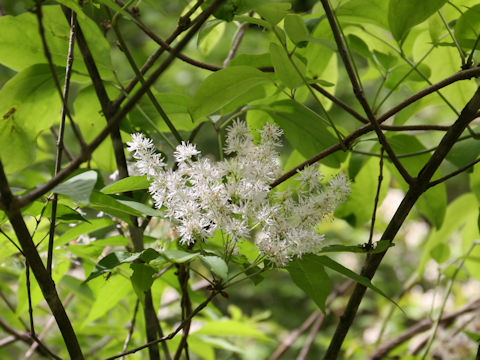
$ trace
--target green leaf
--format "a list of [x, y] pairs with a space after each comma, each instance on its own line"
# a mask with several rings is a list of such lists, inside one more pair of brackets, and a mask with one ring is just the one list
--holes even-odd
[[415, 205], [418, 210], [437, 228], [440, 228], [444, 220], [447, 206], [447, 194], [446, 185], [443, 183], [429, 189], [424, 193], [420, 197]]
[[281, 21], [287, 14], [287, 11], [290, 9], [291, 5], [289, 2], [269, 2], [265, 3], [260, 4], [262, 5], [257, 5], [254, 9], [256, 12], [270, 23], [274, 25]]
[[168, 260], [175, 263], [183, 263], [188, 262], [195, 258], [200, 254], [196, 253], [191, 253], [179, 250], [172, 249], [174, 250], [166, 250], [161, 253], [161, 255], [165, 257]]
[[86, 171], [67, 180], [53, 188], [51, 192], [64, 195], [70, 198], [75, 201], [85, 204], [89, 204], [90, 196], [92, 192], [97, 181], [98, 175], [96, 171]]
[[351, 279], [368, 288], [372, 290], [378, 294], [384, 297], [398, 307], [403, 312], [397, 303], [390, 298], [381, 290], [372, 284], [368, 278], [361, 276], [347, 268], [330, 258], [326, 256], [318, 256], [311, 254], [305, 256], [317, 258], [316, 259], [317, 262]]
[[[464, 210], [467, 215], [466, 221], [464, 226], [461, 231], [462, 245], [462, 254], [464, 254], [469, 250], [475, 240], [476, 242], [480, 238], [479, 225], [479, 209], [471, 211], [468, 213]], [[468, 271], [469, 275], [477, 279], [480, 279], [480, 246], [476, 245], [471, 251], [469, 257], [465, 261], [465, 267]]]
[[397, 41], [400, 42], [405, 38], [409, 30], [414, 26], [421, 23], [437, 11], [445, 4], [447, 0], [425, 0], [421, 1], [413, 0], [390, 0], [388, 12], [388, 20], [392, 34]]
[[253, 324], [240, 321], [230, 320], [215, 320], [207, 323], [195, 333], [200, 335], [229, 336], [250, 337], [269, 342], [270, 338], [266, 336], [263, 332], [256, 329]]
[[420, 276], [422, 275], [427, 262], [431, 257], [431, 250], [441, 243], [447, 244], [447, 242], [452, 234], [457, 230], [471, 217], [475, 217], [475, 222], [478, 205], [474, 195], [470, 193], [468, 194], [464, 194], [457, 198], [448, 206], [442, 226], [438, 229], [431, 231], [423, 249], [423, 253], [418, 268], [418, 272]]
[[287, 14], [284, 19], [284, 27], [286, 32], [288, 36], [292, 41], [293, 43], [298, 44], [306, 42], [309, 38], [309, 34], [305, 24], [302, 17], [296, 14]]
[[66, 244], [75, 239], [81, 235], [90, 233], [113, 225], [114, 223], [112, 219], [105, 217], [105, 218], [89, 220], [91, 221], [88, 223], [82, 223], [68, 230], [60, 236], [55, 239], [55, 246], [62, 246]]
[[[388, 76], [387, 80], [385, 81], [384, 86], [389, 89], [396, 87], [396, 90], [400, 88], [399, 84], [401, 85], [406, 81], [410, 81], [421, 82], [425, 81], [423, 77], [415, 70], [412, 70], [411, 66], [403, 64], [404, 65], [399, 65], [394, 68], [393, 69]], [[416, 67], [421, 72], [428, 78], [430, 77], [431, 71], [429, 66], [423, 63]]]
[[130, 282], [122, 276], [113, 276], [102, 286], [95, 300], [87, 317], [81, 325], [83, 327], [89, 323], [101, 317], [109, 310], [118, 304], [118, 302], [126, 297], [131, 291]]
[[126, 192], [131, 191], [147, 189], [149, 188], [150, 184], [146, 176], [131, 176], [126, 178], [119, 180], [114, 183], [104, 187], [100, 190], [105, 194], [113, 194]]
[[33, 163], [35, 158], [36, 138], [41, 131], [48, 128], [60, 117], [61, 101], [54, 84], [48, 65], [39, 64], [24, 69], [6, 82], [0, 92], [0, 146], [2, 147], [1, 158], [7, 173], [17, 171]]
[[303, 84], [302, 79], [290, 61], [284, 49], [279, 45], [275, 43], [270, 43], [270, 50], [271, 60], [275, 70], [275, 74], [288, 88], [293, 89]]
[[[346, 202], [340, 205], [335, 213], [335, 216], [348, 219], [351, 224], [356, 227], [360, 226], [370, 220], [373, 212], [375, 195], [377, 191], [378, 184], [379, 166], [377, 158], [370, 158], [363, 166], [356, 176], [351, 186], [351, 192]], [[390, 180], [390, 173], [386, 167], [383, 171], [383, 178], [378, 205], [381, 204], [387, 193]]]
[[212, 273], [212, 274], [216, 275], [226, 282], [228, 279], [228, 267], [224, 260], [221, 258], [217, 256], [211, 256], [201, 255], [200, 258], [202, 262]]
[[[86, 219], [80, 213], [69, 207], [65, 205], [61, 204], [57, 204], [56, 217], [57, 221], [71, 222], [75, 221], [90, 222]], [[47, 206], [44, 213], [44, 217], [51, 218], [52, 202], [48, 202]]]
[[469, 138], [455, 143], [449, 153], [447, 154], [446, 159], [453, 163], [456, 166], [460, 168], [468, 164], [477, 159], [480, 154], [480, 148], [478, 139], [473, 138]]
[[430, 250], [430, 254], [433, 259], [438, 263], [440, 264], [448, 260], [450, 256], [450, 249], [448, 245], [444, 243], [439, 243], [434, 247]]
[[388, 11], [388, 1], [382, 0], [351, 0], [341, 5], [336, 12], [337, 16], [341, 17], [341, 19], [350, 19], [361, 23], [366, 22], [375, 24], [387, 29], [389, 28], [386, 15]]
[[[75, 100], [74, 105], [75, 120], [79, 127], [86, 142], [90, 142], [102, 131], [106, 124], [106, 120], [102, 113], [100, 104], [95, 92], [93, 86], [88, 86], [80, 91]], [[93, 153], [92, 158], [96, 165], [104, 171], [112, 173], [117, 170], [115, 157], [112, 143], [109, 136]], [[113, 98], [118, 94], [118, 90], [109, 85], [105, 87], [110, 97]]]
[[461, 47], [467, 50], [472, 50], [475, 43], [480, 32], [480, 4], [478, 4], [468, 8], [458, 19], [455, 24], [454, 30], [455, 36]]
[[305, 256], [294, 260], [287, 265], [287, 269], [294, 283], [308, 295], [319, 307], [325, 314], [325, 303], [331, 289], [329, 278], [322, 265], [315, 257]]
[[200, 85], [192, 99], [189, 110], [194, 120], [217, 111], [230, 103], [240, 96], [245, 94], [254, 88], [263, 84], [270, 82], [270, 76], [252, 67], [246, 66], [231, 66], [216, 72], [207, 77]]
[[213, 20], [206, 23], [199, 32], [197, 42], [197, 46], [201, 53], [205, 55], [209, 54], [221, 39], [224, 33], [225, 29], [225, 22], [221, 20]]
[[98, 262], [93, 270], [85, 281], [85, 283], [97, 277], [110, 272], [116, 267], [121, 264], [127, 262], [125, 260], [129, 258], [131, 255], [130, 253], [123, 251], [117, 251], [109, 254], [104, 257]]
[[[159, 113], [149, 98], [145, 95], [128, 115], [128, 123], [123, 124], [121, 128], [125, 131], [130, 133], [137, 132], [159, 131], [164, 132], [169, 132], [170, 130], [166, 124], [164, 119]], [[188, 111], [188, 106], [190, 102], [190, 97], [181, 94], [171, 93], [158, 93], [155, 89], [151, 89], [152, 93], [163, 110], [177, 130], [192, 130], [198, 124], [193, 122]]]
[[[27, 12], [17, 16], [0, 16], [0, 46], [2, 50], [0, 54], [0, 63], [17, 71], [24, 69], [35, 64], [43, 64], [47, 63], [38, 29], [38, 22], [35, 14]], [[59, 5], [54, 6], [42, 6], [43, 18], [43, 23], [45, 30], [45, 35], [53, 63], [59, 66], [65, 66], [67, 59], [70, 26]], [[78, 12], [78, 20], [91, 52], [101, 74], [111, 74], [110, 49], [109, 44], [96, 24], [81, 12]], [[75, 46], [73, 69], [81, 73], [87, 73], [80, 51]], [[58, 72], [60, 80], [62, 77], [62, 72]]]
[[239, 54], [233, 59], [229, 62], [228, 66], [235, 66], [246, 65], [257, 68], [264, 67], [272, 67], [271, 57], [269, 53], [262, 54]]
[[[292, 147], [300, 152], [305, 158], [309, 158], [328, 147], [337, 143], [337, 139], [329, 130], [322, 117], [321, 117], [309, 109], [299, 104], [292, 100], [281, 100], [265, 106], [257, 107], [267, 112], [284, 131], [286, 137]], [[337, 152], [328, 156], [321, 161], [329, 167], [338, 167], [340, 163], [344, 161], [346, 157], [346, 153], [342, 152]]]
[[388, 240], [381, 240], [373, 244], [375, 248], [370, 250], [366, 250], [362, 245], [353, 246], [349, 246], [336, 244], [329, 245], [320, 249], [319, 253], [338, 252], [342, 252], [365, 253], [379, 253], [384, 251], [390, 247], [395, 245]]
[[146, 264], [140, 263], [133, 263], [129, 266], [133, 269], [133, 273], [131, 277], [132, 284], [134, 288], [137, 293], [141, 293], [149, 290], [152, 285], [154, 280], [153, 276], [156, 274], [156, 270], [152, 267]]

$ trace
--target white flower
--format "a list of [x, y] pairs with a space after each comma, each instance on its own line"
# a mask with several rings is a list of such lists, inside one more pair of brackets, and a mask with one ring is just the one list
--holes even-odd
[[270, 192], [270, 183], [282, 173], [277, 150], [283, 131], [273, 124], [267, 124], [261, 131], [260, 143], [255, 145], [245, 123], [236, 120], [227, 130], [225, 152], [233, 155], [223, 161], [216, 162], [199, 157], [200, 153], [193, 144], [182, 142], [173, 153], [179, 167], [175, 170], [167, 169], [160, 155], [156, 153], [154, 143], [140, 134], [132, 134], [132, 142], [127, 143], [141, 173], [148, 175], [151, 182], [149, 190], [155, 202], [155, 207], [164, 209], [166, 215], [175, 225], [180, 243], [190, 246], [200, 240], [204, 241], [213, 236], [215, 230], [221, 230], [227, 253], [234, 251], [237, 241], [255, 236], [255, 242], [261, 254], [279, 266], [285, 266], [292, 258], [319, 251], [325, 236], [315, 232], [316, 225], [330, 217], [339, 203], [345, 200], [349, 193], [349, 182], [343, 173], [333, 176], [326, 185], [316, 165], [305, 168], [297, 177], [300, 182], [300, 188], [281, 192]]
[[197, 150], [195, 145], [188, 143], [186, 143], [182, 141], [181, 145], [176, 146], [176, 150], [174, 153], [175, 158], [178, 163], [183, 162], [187, 160], [189, 160], [194, 156], [195, 156], [201, 153]]

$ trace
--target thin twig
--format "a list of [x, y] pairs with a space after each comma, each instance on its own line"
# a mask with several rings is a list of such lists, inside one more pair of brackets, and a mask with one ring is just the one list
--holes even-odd
[[[69, 161], [72, 161], [74, 157], [68, 148], [64, 143], [63, 145], [63, 150], [65, 154]], [[54, 126], [52, 126], [51, 125], [50, 130], [55, 139], [58, 139], [58, 134]]]
[[380, 194], [381, 186], [383, 179], [383, 160], [384, 150], [382, 146], [380, 153], [379, 170], [379, 172], [377, 190], [375, 195], [373, 213], [371, 219], [371, 223], [369, 236], [368, 243], [369, 249], [371, 249], [373, 245], [372, 240], [373, 242], [373, 235], [375, 223], [376, 215]]
[[30, 336], [35, 337], [34, 319], [33, 315], [33, 311], [31, 295], [31, 290], [30, 273], [30, 269], [29, 265], [28, 260], [25, 261], [26, 281], [27, 296], [28, 302], [29, 321], [30, 323]]
[[[62, 154], [64, 147], [64, 138], [65, 122], [67, 110], [66, 103], [67, 105], [70, 86], [70, 82], [74, 57], [74, 42], [75, 34], [76, 16], [75, 12], [72, 12], [70, 22], [70, 26], [69, 43], [67, 59], [63, 92], [63, 101], [58, 135], [56, 144], [57, 148], [54, 174], [56, 175], [61, 170]], [[50, 223], [48, 247], [47, 260], [47, 271], [50, 275], [52, 271], [53, 254], [56, 220], [56, 215], [58, 199], [58, 194], [55, 193], [52, 200], [52, 205]]]

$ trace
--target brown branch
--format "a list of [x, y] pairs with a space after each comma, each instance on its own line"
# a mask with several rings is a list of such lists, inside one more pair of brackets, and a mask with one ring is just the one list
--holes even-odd
[[[380, 240], [386, 240], [393, 242], [396, 235], [410, 211], [420, 196], [427, 190], [430, 180], [446, 156], [468, 125], [476, 116], [477, 111], [480, 109], [480, 87], [472, 98], [464, 108], [456, 121], [446, 133], [434, 153], [419, 173], [415, 181], [410, 185], [409, 189], [383, 234]], [[324, 358], [327, 359], [336, 359], [348, 331], [355, 318], [359, 306], [367, 289], [362, 285], [357, 283], [344, 313], [341, 317]], [[371, 280], [379, 266], [387, 250], [380, 253], [367, 255], [366, 259], [361, 271], [361, 275]]]
[[338, 49], [353, 88], [354, 93], [366, 114], [368, 119], [376, 133], [380, 143], [388, 154], [391, 160], [401, 175], [408, 184], [412, 183], [412, 178], [396, 156], [394, 152], [380, 128], [379, 123], [365, 97], [364, 93], [356, 76], [352, 62], [349, 56], [339, 28], [336, 21], [328, 0], [321, 0], [325, 13], [330, 25]]
[[[416, 101], [440, 89], [458, 81], [467, 80], [480, 75], [480, 67], [461, 71], [433, 85], [418, 92], [387, 111], [378, 117], [378, 123], [381, 124], [396, 114]], [[335, 144], [326, 149], [323, 150], [311, 158], [300, 164], [283, 175], [270, 184], [271, 188], [276, 186], [285, 181], [307, 166], [314, 164], [325, 157], [342, 149], [338, 144]], [[347, 147], [354, 141], [361, 136], [373, 130], [371, 124], [367, 124], [353, 132], [344, 139], [344, 142]], [[423, 130], [419, 128], [412, 128], [412, 130]], [[427, 130], [437, 130], [435, 129], [424, 129]]]
[[[382, 359], [392, 350], [416, 335], [431, 328], [434, 323], [429, 319], [423, 319], [411, 326], [398, 336], [388, 341], [380, 346], [370, 355], [369, 359], [372, 360]], [[464, 314], [467, 313], [478, 310], [480, 303], [480, 299], [476, 299], [453, 313], [442, 316], [440, 320], [441, 323], [447, 323]]]

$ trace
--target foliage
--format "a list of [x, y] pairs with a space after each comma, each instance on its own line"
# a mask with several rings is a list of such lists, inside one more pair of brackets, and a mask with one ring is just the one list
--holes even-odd
[[243, 359], [316, 358], [380, 359], [390, 354], [404, 358], [474, 358], [480, 333], [478, 317], [480, 171], [476, 119], [480, 111], [480, 93], [477, 89], [480, 6], [479, 0], [349, 0], [293, 1], [215, 0], [186, 2], [97, 0], [6, 1], [0, 7], [0, 266], [0, 359], [37, 356], [53, 358]]

